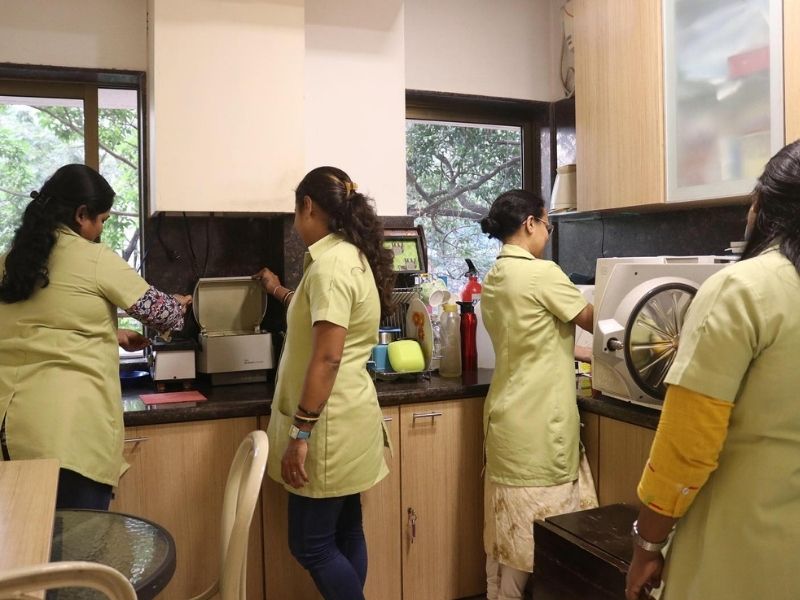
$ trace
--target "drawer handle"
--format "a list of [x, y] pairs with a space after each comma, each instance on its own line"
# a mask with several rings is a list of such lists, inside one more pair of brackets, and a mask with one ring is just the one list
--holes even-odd
[[128, 438], [124, 440], [124, 444], [138, 444], [138, 443], [147, 441], [150, 438], [146, 437], [137, 437], [135, 438]]
[[416, 413], [412, 413], [412, 422], [414, 422], [418, 419], [426, 418], [430, 418], [432, 421], [437, 417], [444, 415], [442, 412], [430, 411], [432, 412]]
[[393, 421], [393, 417], [389, 416], [385, 416], [384, 418], [383, 416], [383, 421], [386, 422], [391, 422]]

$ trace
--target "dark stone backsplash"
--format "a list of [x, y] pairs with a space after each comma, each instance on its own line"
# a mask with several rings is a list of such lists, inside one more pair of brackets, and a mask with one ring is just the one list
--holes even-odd
[[[277, 274], [285, 285], [295, 289], [302, 275], [303, 258], [306, 247], [293, 229], [293, 214], [278, 213], [265, 216], [185, 216], [160, 215], [145, 219], [145, 276], [148, 282], [165, 292], [187, 294], [192, 294], [198, 277], [226, 277], [251, 275], [266, 266]], [[270, 298], [262, 327], [270, 331], [285, 331], [285, 311], [276, 300]], [[382, 218], [386, 227], [413, 227], [413, 217], [390, 216]], [[199, 329], [194, 319], [190, 316], [181, 337], [194, 337]]]
[[628, 213], [588, 216], [566, 215], [553, 219], [557, 224], [557, 233], [554, 237], [552, 250], [554, 258], [567, 274], [573, 273], [594, 276], [597, 258], [604, 257], [671, 255], [725, 255], [730, 242], [743, 239], [747, 209], [745, 205], [693, 209], [670, 212], [635, 214]]

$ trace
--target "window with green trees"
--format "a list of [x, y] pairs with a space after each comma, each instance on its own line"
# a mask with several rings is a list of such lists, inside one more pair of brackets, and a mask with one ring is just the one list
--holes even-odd
[[[70, 163], [84, 163], [96, 168], [110, 183], [116, 194], [110, 217], [105, 225], [102, 240], [124, 258], [134, 269], [141, 270], [141, 200], [139, 91], [136, 85], [126, 88], [105, 86], [100, 83], [72, 83], [10, 79], [0, 79], [0, 254], [8, 250], [25, 208], [30, 201], [30, 191], [39, 189], [47, 178], [60, 166]], [[140, 329], [138, 323], [124, 319], [120, 325]]]
[[481, 232], [479, 221], [483, 218], [498, 195], [510, 189], [523, 188], [546, 193], [549, 189], [549, 172], [547, 190], [542, 189], [542, 163], [549, 163], [549, 154], [542, 160], [542, 148], [550, 140], [546, 103], [511, 102], [409, 91], [407, 95], [406, 151], [407, 214], [415, 218], [415, 223], [423, 226], [428, 246], [428, 269], [434, 274], [446, 277], [451, 291], [457, 292], [464, 281], [463, 276], [466, 270], [465, 258], [471, 258], [483, 278], [496, 258], [499, 244]]

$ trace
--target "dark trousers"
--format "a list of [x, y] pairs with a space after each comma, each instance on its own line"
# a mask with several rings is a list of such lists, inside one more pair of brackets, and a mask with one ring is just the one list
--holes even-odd
[[367, 572], [367, 550], [363, 530], [360, 494], [333, 498], [307, 498], [290, 493], [288, 506], [289, 536], [289, 546], [293, 555], [302, 566], [309, 571], [319, 591], [326, 600], [364, 600], [363, 589]]
[[112, 496], [112, 486], [97, 482], [68, 469], [60, 468], [59, 473], [58, 486], [56, 504], [56, 509], [81, 509], [108, 510]]

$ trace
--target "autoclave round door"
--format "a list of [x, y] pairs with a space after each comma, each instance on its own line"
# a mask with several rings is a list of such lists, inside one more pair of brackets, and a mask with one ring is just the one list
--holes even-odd
[[637, 301], [627, 321], [624, 339], [624, 353], [626, 365], [633, 381], [646, 393], [655, 398], [663, 400], [666, 390], [664, 380], [675, 359], [687, 310], [698, 289], [688, 284], [677, 282], [670, 282], [655, 287]]

